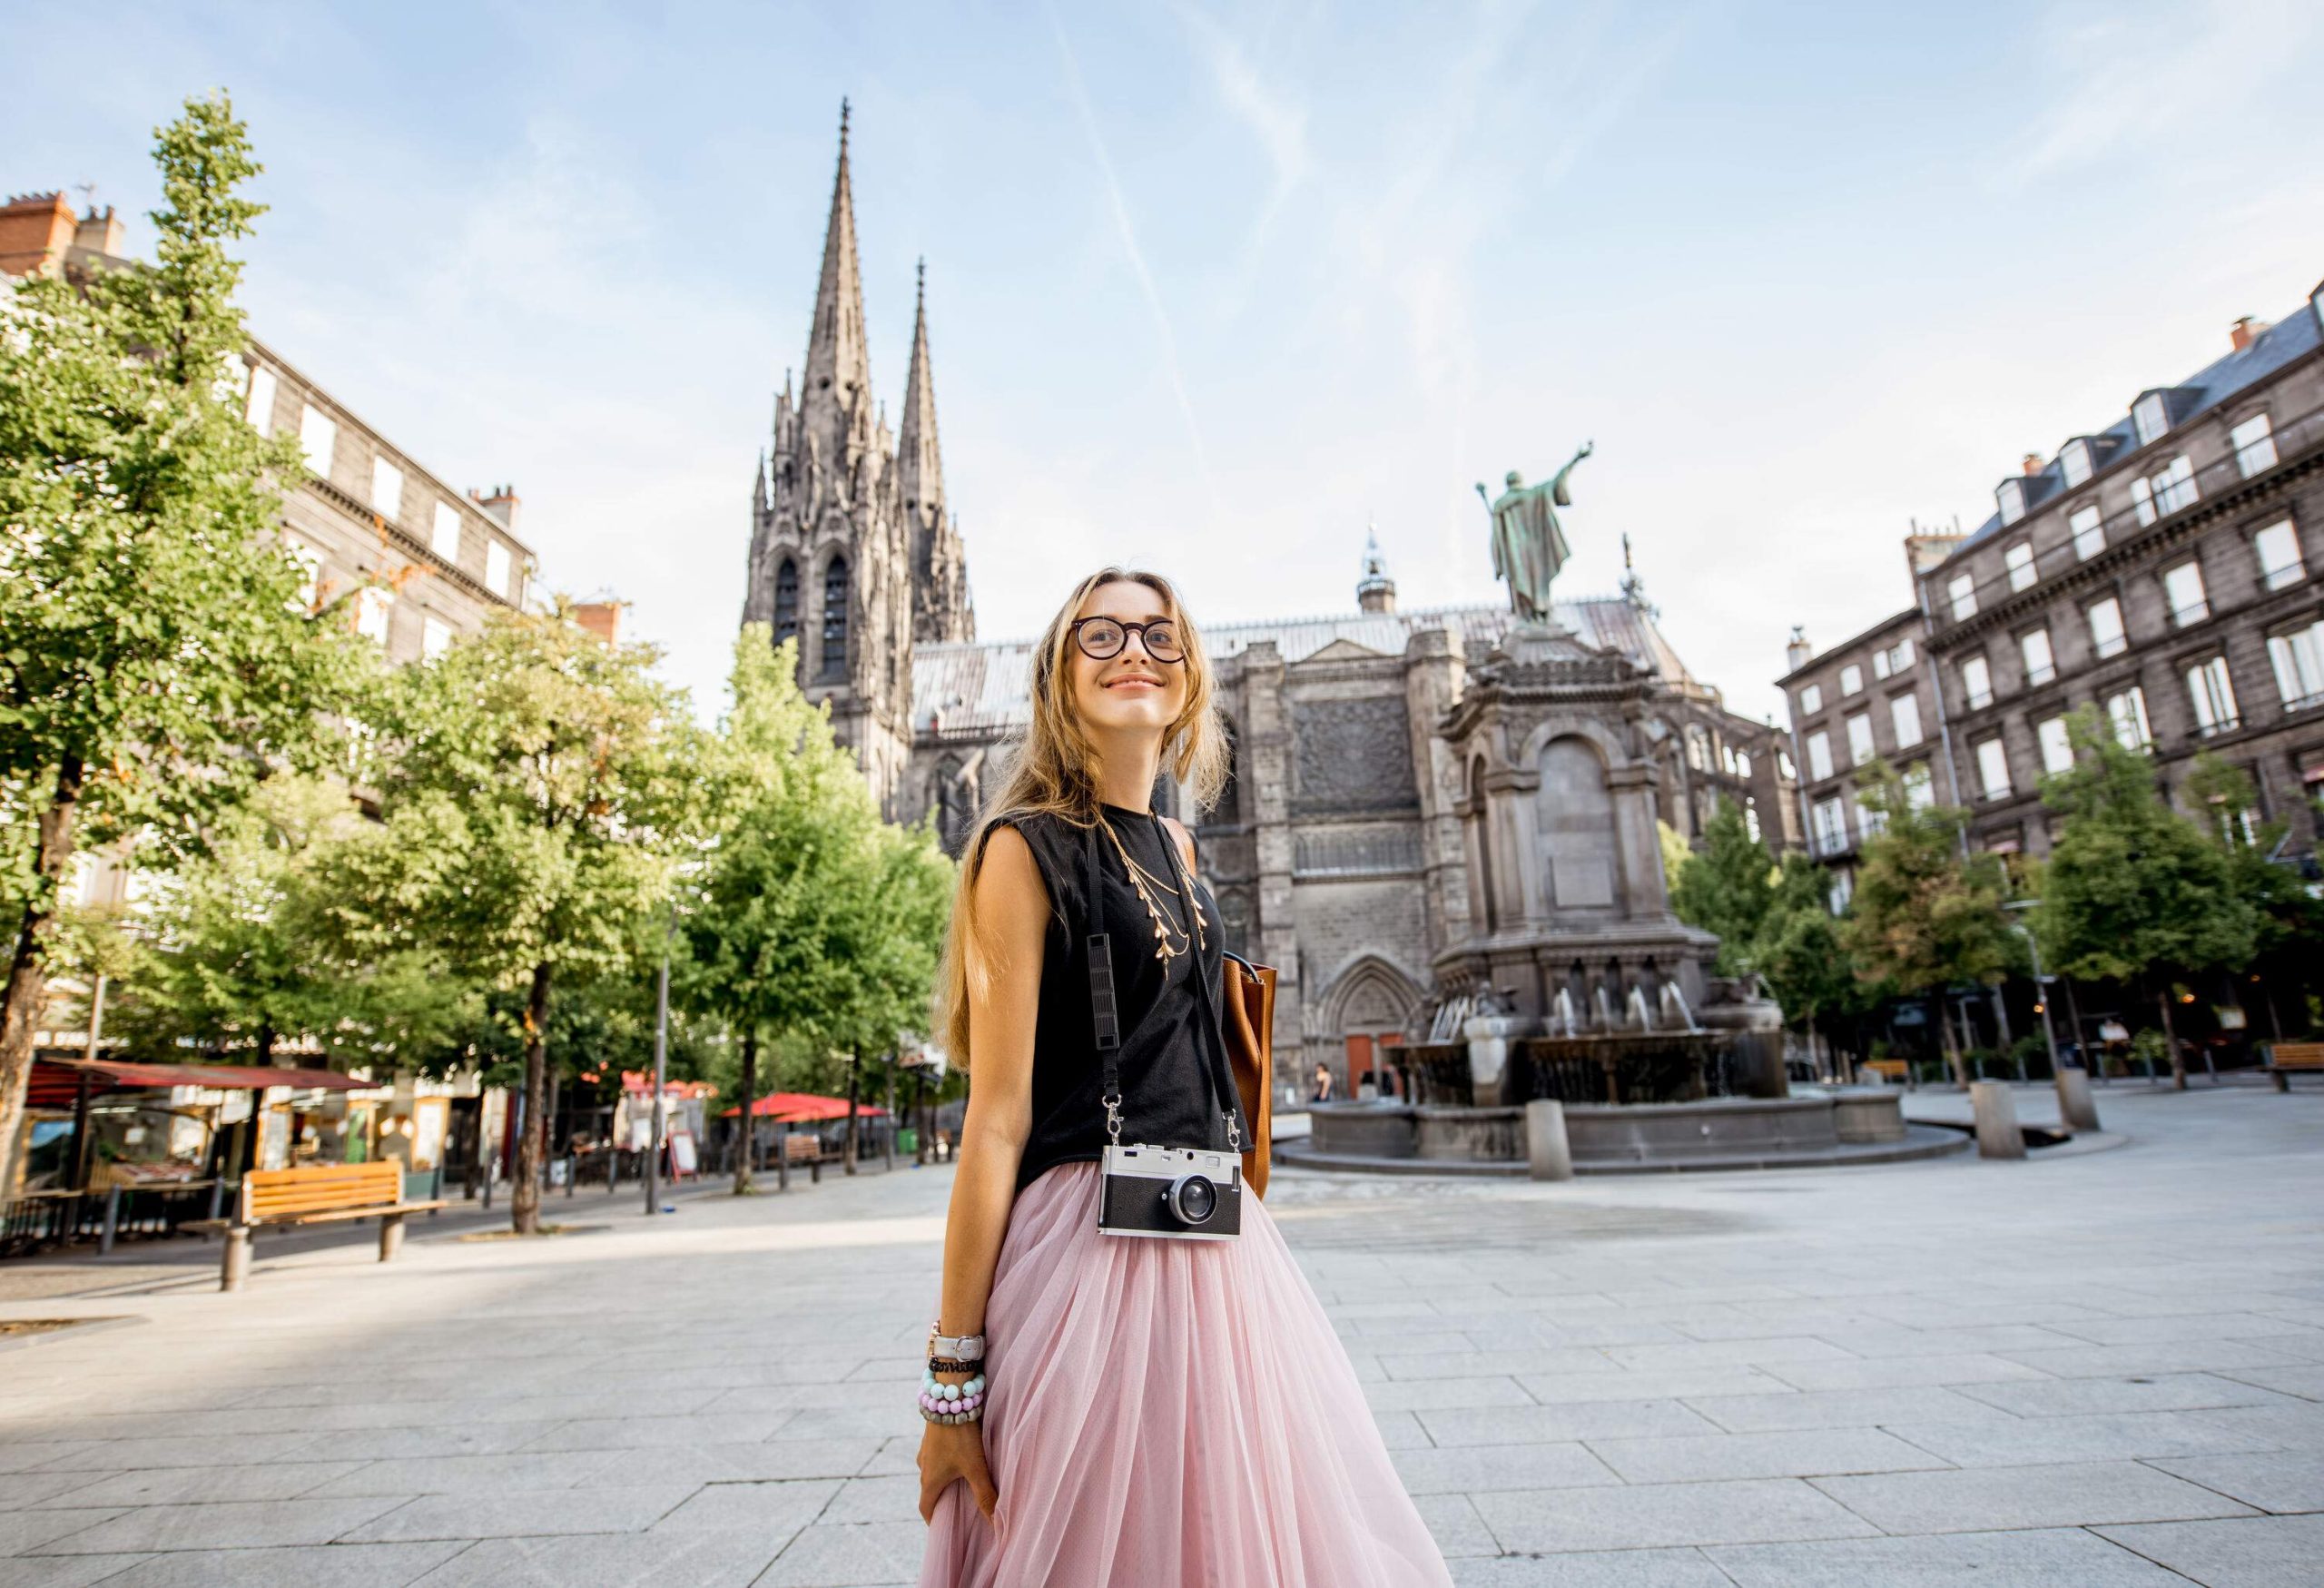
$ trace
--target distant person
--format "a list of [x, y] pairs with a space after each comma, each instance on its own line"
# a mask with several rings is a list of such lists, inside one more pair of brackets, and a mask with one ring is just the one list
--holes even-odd
[[1335, 1079], [1327, 1065], [1320, 1062], [1315, 1066], [1311, 1102], [1323, 1103], [1334, 1100], [1335, 1090]]
[[[1233, 1155], [1248, 1137], [1219, 1015], [1226, 932], [1186, 829], [1152, 810], [1152, 792], [1165, 773], [1206, 807], [1225, 783], [1228, 752], [1203, 645], [1167, 580], [1111, 567], [1081, 581], [1032, 650], [1029, 726], [1006, 781], [965, 847], [940, 978], [948, 1052], [974, 1074], [958, 1152], [921, 1411], [922, 1588], [1451, 1588], [1444, 1560], [1391, 1463], [1352, 1364], [1264, 1206], [1235, 1177]], [[1093, 1054], [1096, 1006], [1087, 942], [1097, 932], [1109, 940], [1110, 999], [1120, 1034], [1112, 1090]], [[1134, 1170], [1177, 1151], [1220, 1154], [1222, 1182], [1198, 1187], [1174, 1163], [1157, 1179]], [[1198, 1237], [1229, 1194], [1239, 1202], [1240, 1234]], [[1104, 1161], [1115, 1136], [1145, 1156]]]

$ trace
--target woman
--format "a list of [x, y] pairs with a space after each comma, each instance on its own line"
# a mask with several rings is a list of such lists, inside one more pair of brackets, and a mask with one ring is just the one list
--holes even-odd
[[973, 1075], [947, 1225], [940, 1296], [922, 1388], [921, 1512], [931, 1524], [921, 1588], [1384, 1588], [1450, 1584], [1442, 1557], [1394, 1473], [1345, 1354], [1262, 1204], [1243, 1193], [1239, 1237], [1208, 1242], [1106, 1234], [1098, 1228], [1101, 1152], [1108, 1138], [1085, 939], [1106, 932], [1118, 1018], [1121, 1141], [1233, 1151], [1243, 1130], [1220, 1025], [1222, 927], [1186, 830], [1152, 812], [1150, 794], [1164, 769], [1206, 805], [1224, 785], [1227, 751], [1199, 637], [1163, 578], [1109, 567], [1084, 580], [1042, 636], [1033, 657], [1030, 724], [1012, 771], [965, 853], [941, 975], [949, 1052]]
[[1334, 1100], [1335, 1078], [1326, 1064], [1319, 1062], [1314, 1071], [1311, 1101], [1318, 1103], [1328, 1102]]

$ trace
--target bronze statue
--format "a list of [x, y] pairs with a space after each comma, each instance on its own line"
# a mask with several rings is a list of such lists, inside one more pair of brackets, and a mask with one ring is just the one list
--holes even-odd
[[1572, 505], [1566, 484], [1572, 469], [1594, 451], [1594, 442], [1587, 442], [1548, 484], [1527, 488], [1515, 469], [1506, 476], [1507, 491], [1496, 500], [1481, 482], [1475, 487], [1492, 517], [1492, 563], [1496, 577], [1509, 582], [1514, 612], [1525, 622], [1551, 623], [1551, 584], [1571, 553], [1554, 508]]

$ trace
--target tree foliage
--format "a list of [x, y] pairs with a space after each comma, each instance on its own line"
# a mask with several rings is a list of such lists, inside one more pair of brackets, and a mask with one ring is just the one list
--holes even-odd
[[242, 268], [232, 252], [263, 210], [242, 192], [259, 169], [243, 125], [224, 97], [191, 100], [153, 146], [162, 190], [156, 264], [98, 271], [87, 281], [30, 280], [0, 300], [0, 899], [15, 931], [0, 1035], [0, 1154], [15, 1135], [61, 881], [75, 847], [132, 834], [153, 854], [198, 853], [221, 816], [274, 769], [324, 755], [324, 716], [359, 663], [337, 612], [313, 613], [299, 598], [304, 576], [274, 531], [284, 485], [300, 466], [294, 440], [261, 439], [243, 419], [239, 362], [246, 334], [233, 297]]
[[1683, 921], [1716, 933], [1721, 939], [1717, 968], [1724, 975], [1740, 975], [1754, 968], [1754, 949], [1774, 896], [1775, 863], [1764, 843], [1750, 833], [1740, 808], [1733, 802], [1721, 797], [1705, 828], [1702, 847], [1687, 860], [1670, 888], [1671, 906]]

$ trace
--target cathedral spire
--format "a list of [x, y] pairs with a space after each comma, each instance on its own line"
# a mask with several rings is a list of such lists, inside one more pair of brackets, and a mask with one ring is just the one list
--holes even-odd
[[925, 304], [925, 259], [917, 265], [919, 282], [912, 343], [898, 447], [901, 494], [906, 508], [926, 525], [942, 525], [945, 494], [927, 333]]
[[870, 367], [852, 192], [849, 153], [849, 104], [842, 100], [838, 160], [801, 397], [801, 407], [809, 432], [823, 441], [827, 457], [837, 457], [858, 408], [870, 397]]

